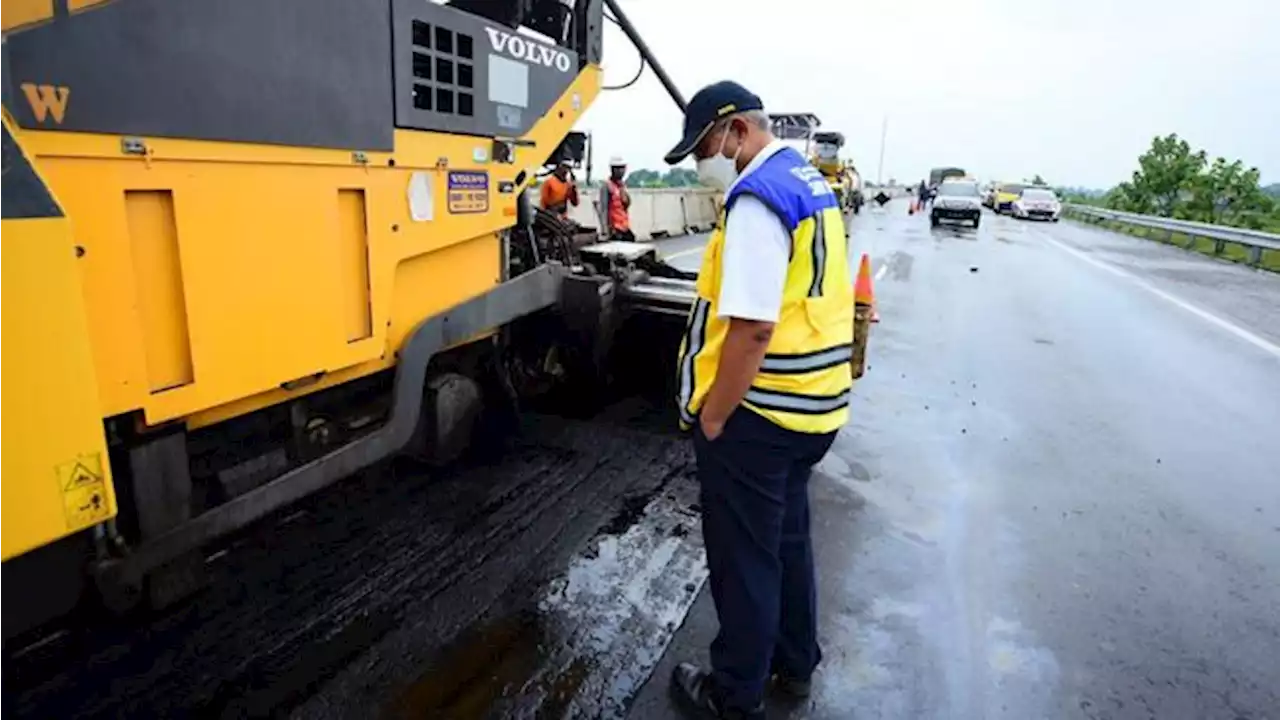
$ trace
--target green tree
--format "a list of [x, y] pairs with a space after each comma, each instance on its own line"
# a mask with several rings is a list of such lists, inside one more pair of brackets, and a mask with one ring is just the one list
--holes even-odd
[[1263, 194], [1259, 183], [1260, 173], [1257, 168], [1245, 169], [1241, 161], [1227, 162], [1225, 158], [1219, 157], [1208, 167], [1207, 171], [1195, 177], [1189, 185], [1190, 198], [1186, 203], [1181, 214], [1192, 220], [1243, 227], [1260, 228], [1265, 224], [1266, 216], [1271, 212], [1272, 200]]
[[645, 169], [632, 171], [626, 178], [625, 183], [628, 187], [656, 187], [662, 178], [656, 171]]
[[644, 188], [691, 187], [700, 185], [696, 170], [685, 168], [672, 168], [664, 172], [646, 169], [636, 170], [629, 174], [625, 181], [627, 187]]
[[1029, 180], [1024, 180], [1025, 183], [1036, 186], [1046, 186], [1049, 184], [1044, 180], [1041, 175], [1037, 173]]
[[1106, 207], [1128, 211], [1224, 225], [1268, 230], [1273, 232], [1280, 228], [1280, 199], [1267, 192], [1276, 186], [1261, 187], [1258, 168], [1247, 168], [1240, 160], [1232, 161], [1219, 157], [1209, 163], [1203, 150], [1193, 151], [1189, 144], [1174, 134], [1153, 138], [1151, 147], [1139, 157], [1139, 167], [1128, 181], [1120, 183], [1103, 197]]
[[1119, 209], [1142, 213], [1174, 216], [1179, 205], [1186, 197], [1197, 177], [1203, 172], [1206, 165], [1206, 155], [1203, 150], [1193, 152], [1189, 144], [1174, 133], [1163, 137], [1154, 137], [1151, 147], [1138, 158], [1139, 169], [1134, 172], [1130, 182], [1121, 184], [1117, 189], [1121, 191], [1118, 196], [1125, 205]]
[[695, 186], [699, 184], [697, 172], [689, 169], [676, 167], [669, 170], [663, 177], [663, 181], [667, 187], [688, 187]]

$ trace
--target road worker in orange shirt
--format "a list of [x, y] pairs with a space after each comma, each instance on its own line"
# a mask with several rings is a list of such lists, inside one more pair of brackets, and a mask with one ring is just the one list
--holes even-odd
[[579, 203], [579, 199], [577, 187], [571, 175], [571, 165], [566, 161], [561, 161], [557, 166], [552, 175], [547, 177], [541, 185], [540, 204], [542, 208], [553, 213], [562, 218], [567, 218], [569, 205], [576, 207]]

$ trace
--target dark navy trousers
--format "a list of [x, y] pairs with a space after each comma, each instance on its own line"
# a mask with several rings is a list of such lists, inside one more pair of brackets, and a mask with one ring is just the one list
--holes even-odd
[[726, 706], [751, 710], [761, 702], [770, 672], [807, 680], [822, 657], [816, 638], [816, 592], [810, 528], [808, 485], [811, 470], [833, 444], [835, 433], [816, 435], [785, 430], [743, 406], [731, 414], [721, 435], [710, 442], [698, 427], [694, 433], [704, 539], [709, 569], [709, 581], [721, 628], [711, 646], [713, 678]]

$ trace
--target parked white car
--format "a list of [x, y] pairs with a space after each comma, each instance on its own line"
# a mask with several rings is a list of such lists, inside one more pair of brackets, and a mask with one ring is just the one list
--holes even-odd
[[1054, 191], [1048, 188], [1029, 187], [1022, 190], [1018, 198], [1014, 202], [1011, 211], [1014, 217], [1022, 219], [1029, 219], [1050, 220], [1056, 223], [1060, 218], [1062, 206]]

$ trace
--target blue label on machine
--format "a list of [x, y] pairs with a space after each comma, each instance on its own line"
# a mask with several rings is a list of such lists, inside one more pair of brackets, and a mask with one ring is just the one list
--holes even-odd
[[486, 171], [449, 171], [447, 178], [447, 209], [451, 214], [486, 213], [489, 208], [489, 177]]

